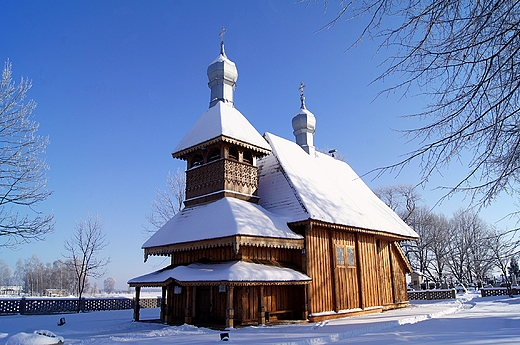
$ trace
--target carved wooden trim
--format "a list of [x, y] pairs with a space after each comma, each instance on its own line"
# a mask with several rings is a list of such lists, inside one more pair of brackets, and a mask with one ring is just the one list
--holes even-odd
[[242, 246], [247, 246], [290, 249], [304, 249], [304, 239], [293, 239], [273, 238], [250, 236], [235, 235], [221, 238], [204, 240], [170, 245], [153, 247], [144, 249], [145, 262], [149, 256], [170, 256], [174, 253], [180, 251], [200, 249], [213, 248], [227, 246], [233, 246], [237, 254]]
[[410, 240], [415, 241], [418, 239], [411, 237], [402, 235], [394, 234], [382, 231], [355, 227], [338, 224], [335, 224], [311, 219], [306, 220], [294, 222], [288, 224], [291, 228], [294, 226], [301, 226], [305, 225], [309, 223], [313, 225], [334, 230], [349, 231], [347, 232], [360, 233], [374, 235], [387, 240], [391, 241], [395, 241]]
[[226, 136], [222, 135], [206, 141], [194, 146], [185, 149], [177, 152], [173, 152], [172, 157], [186, 160], [186, 157], [189, 153], [205, 148], [210, 145], [220, 142], [225, 142], [229, 143], [251, 150], [255, 152], [257, 157], [263, 156], [269, 154], [271, 150], [267, 150], [263, 148], [240, 141]]

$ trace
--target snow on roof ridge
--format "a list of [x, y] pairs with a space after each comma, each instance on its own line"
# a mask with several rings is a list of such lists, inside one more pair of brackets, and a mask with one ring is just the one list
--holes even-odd
[[179, 152], [202, 143], [222, 136], [226, 136], [260, 148], [265, 150], [270, 151], [270, 147], [267, 142], [262, 136], [246, 118], [243, 114], [234, 107], [220, 101], [215, 105], [206, 110], [199, 118], [173, 151], [173, 153]]

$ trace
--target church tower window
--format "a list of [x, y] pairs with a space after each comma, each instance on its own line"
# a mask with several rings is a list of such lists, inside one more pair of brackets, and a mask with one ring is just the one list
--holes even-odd
[[219, 148], [215, 148], [211, 150], [209, 155], [208, 156], [208, 162], [214, 161], [219, 159], [221, 157], [220, 150]]
[[251, 164], [252, 166], [253, 162], [253, 157], [250, 151], [244, 151], [243, 155], [243, 159], [244, 163]]
[[197, 154], [193, 157], [190, 168], [191, 167], [193, 167], [198, 166], [203, 164], [203, 156], [201, 154]]
[[238, 161], [238, 151], [236, 147], [230, 147], [229, 150], [229, 158], [234, 160]]

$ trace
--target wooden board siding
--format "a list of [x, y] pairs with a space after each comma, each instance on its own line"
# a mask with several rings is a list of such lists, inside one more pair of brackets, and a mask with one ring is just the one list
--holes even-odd
[[273, 248], [263, 247], [241, 246], [239, 254], [241, 259], [246, 260], [274, 261], [284, 263], [291, 263], [298, 267], [298, 268], [302, 267], [302, 261], [303, 259], [302, 250], [298, 249], [289, 249]]
[[[301, 319], [302, 310], [303, 290], [305, 286], [270, 285], [264, 287], [264, 311], [267, 313], [272, 311], [289, 310], [293, 311], [293, 318], [297, 319]], [[256, 324], [258, 321], [260, 290], [260, 286], [236, 286], [234, 292], [235, 318], [239, 324]]]
[[226, 246], [222, 247], [210, 248], [176, 252], [171, 256], [171, 265], [183, 265], [190, 264], [199, 260], [221, 261], [240, 260], [249, 260], [272, 261], [290, 263], [294, 264], [298, 268], [302, 267], [302, 259], [303, 261], [302, 251], [298, 249], [289, 249], [262, 247], [240, 246], [239, 254], [236, 254], [231, 246]]
[[393, 274], [392, 267], [392, 261], [393, 257], [391, 254], [391, 245], [388, 241], [382, 240], [377, 240], [377, 248], [378, 252], [380, 269], [379, 272], [380, 276], [379, 281], [382, 306], [393, 304], [394, 300]]
[[333, 283], [333, 279], [330, 259], [331, 255], [330, 240], [330, 230], [316, 227], [306, 231], [306, 239], [307, 273], [313, 280], [308, 287], [309, 312], [310, 314], [334, 310], [334, 296], [332, 295]]
[[348, 265], [347, 248], [352, 248], [355, 250], [356, 245], [355, 236], [354, 234], [341, 231], [333, 231], [333, 243], [335, 247], [340, 247], [345, 248], [345, 265], [337, 265], [337, 260], [335, 260], [334, 269], [334, 278], [336, 286], [335, 290], [336, 294], [336, 308], [335, 306], [336, 311], [349, 310], [360, 308], [358, 276], [357, 271], [357, 262], [354, 262], [354, 266]]
[[185, 311], [186, 304], [185, 287], [182, 287], [182, 294], [174, 294], [174, 288], [173, 284], [167, 285], [166, 300], [166, 308], [165, 314], [166, 322], [170, 324], [175, 323], [184, 323]]
[[236, 286], [234, 292], [235, 319], [238, 319], [240, 323], [244, 324], [251, 323], [256, 323], [258, 316], [258, 308], [259, 288], [251, 286], [250, 287], [242, 286]]
[[408, 302], [408, 298], [406, 280], [406, 274], [408, 270], [406, 262], [403, 261], [402, 256], [399, 251], [400, 249], [396, 247], [400, 244], [392, 243], [391, 248], [393, 263], [392, 267], [393, 269], [393, 280], [395, 295], [395, 303], [404, 303]]
[[356, 233], [357, 239], [359, 264], [358, 268], [360, 271], [360, 288], [362, 291], [362, 305], [363, 309], [381, 306], [379, 283], [379, 265], [376, 248], [375, 237], [371, 235]]
[[215, 261], [225, 261], [236, 260], [240, 257], [236, 254], [235, 254], [231, 246], [226, 246], [222, 247], [202, 249], [186, 251], [181, 251], [173, 253], [171, 259], [171, 265], [183, 265], [190, 264], [199, 260], [204, 259]]

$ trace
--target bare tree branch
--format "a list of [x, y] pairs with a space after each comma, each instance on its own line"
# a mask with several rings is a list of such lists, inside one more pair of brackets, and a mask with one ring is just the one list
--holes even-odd
[[[448, 195], [457, 192], [466, 193], [475, 204], [484, 206], [489, 204], [502, 192], [513, 193], [518, 191], [520, 171], [520, 0], [461, 1], [445, 0], [406, 0], [402, 1], [380, 0], [353, 0], [339, 2], [338, 16], [322, 29], [329, 29], [342, 19], [364, 18], [368, 21], [353, 46], [366, 37], [378, 39], [380, 43], [378, 53], [390, 52], [384, 63], [387, 69], [375, 80], [381, 80], [393, 75], [399, 76], [401, 81], [380, 93], [400, 91], [405, 95], [418, 92], [430, 102], [424, 110], [408, 116], [427, 120], [427, 124], [401, 132], [410, 140], [418, 143], [418, 148], [405, 155], [400, 162], [375, 170], [378, 174], [397, 172], [413, 161], [418, 160], [422, 169], [421, 183], [426, 183], [432, 174], [439, 172], [456, 160], [469, 159], [466, 172], [454, 186], [444, 186]], [[324, 1], [325, 7], [330, 7], [329, 1]]]
[[86, 287], [89, 277], [100, 278], [105, 272], [105, 267], [110, 263], [110, 258], [100, 258], [99, 255], [108, 244], [105, 238], [98, 216], [95, 217], [89, 214], [87, 221], [82, 220], [76, 224], [75, 232], [73, 233], [71, 238], [65, 241], [65, 248], [67, 252], [66, 258], [71, 265], [74, 272], [77, 283], [77, 294], [80, 301]]

